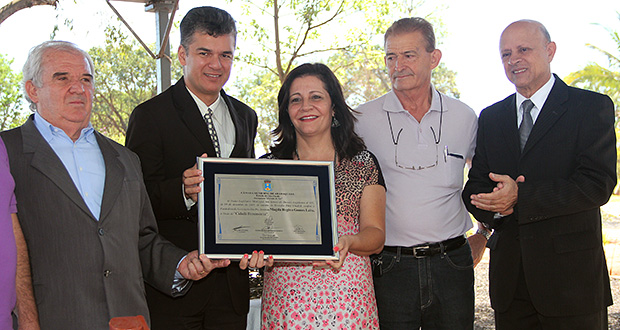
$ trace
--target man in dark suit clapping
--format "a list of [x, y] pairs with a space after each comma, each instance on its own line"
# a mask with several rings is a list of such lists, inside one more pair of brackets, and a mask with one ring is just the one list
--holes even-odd
[[483, 110], [480, 115], [476, 150], [463, 198], [470, 212], [479, 220], [495, 230], [487, 245], [491, 249], [490, 272], [490, 294], [497, 329], [607, 329], [607, 306], [612, 304], [610, 285], [602, 243], [600, 206], [607, 202], [616, 183], [616, 152], [613, 103], [608, 96], [567, 86], [559, 77], [551, 74], [550, 65], [557, 48], [543, 25], [535, 21], [523, 20], [512, 23], [503, 31], [500, 41], [500, 53], [507, 77], [515, 85], [517, 93]]

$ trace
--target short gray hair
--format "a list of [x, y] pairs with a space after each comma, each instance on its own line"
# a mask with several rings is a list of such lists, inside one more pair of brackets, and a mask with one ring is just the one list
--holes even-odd
[[23, 75], [22, 82], [22, 87], [23, 95], [30, 104], [29, 107], [32, 111], [36, 111], [36, 105], [27, 94], [25, 86], [27, 81], [31, 81], [37, 87], [42, 87], [42, 66], [43, 58], [47, 51], [60, 51], [72, 53], [77, 53], [83, 56], [88, 62], [91, 71], [93, 75], [93, 85], [94, 83], [94, 65], [92, 59], [88, 53], [71, 42], [51, 40], [52, 41], [46, 41], [34, 47], [30, 50], [26, 61], [22, 70]]
[[384, 48], [389, 37], [405, 33], [411, 33], [419, 31], [425, 39], [427, 44], [425, 50], [430, 53], [435, 50], [436, 44], [435, 36], [432, 24], [428, 22], [428, 21], [421, 17], [406, 17], [408, 18], [403, 18], [396, 21], [386, 30], [384, 37]]

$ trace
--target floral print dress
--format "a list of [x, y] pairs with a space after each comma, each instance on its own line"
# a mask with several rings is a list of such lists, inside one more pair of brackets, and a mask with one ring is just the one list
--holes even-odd
[[[277, 262], [272, 269], [265, 271], [262, 305], [262, 329], [379, 329], [376, 302], [369, 258], [349, 253], [339, 272], [334, 272], [331, 267], [315, 268], [308, 262]], [[335, 166], [335, 181], [338, 230], [339, 236], [359, 233], [359, 214], [362, 191], [366, 185], [385, 185], [376, 158], [369, 151], [363, 151], [351, 159], [344, 160]], [[264, 158], [275, 158], [272, 154], [267, 154]]]

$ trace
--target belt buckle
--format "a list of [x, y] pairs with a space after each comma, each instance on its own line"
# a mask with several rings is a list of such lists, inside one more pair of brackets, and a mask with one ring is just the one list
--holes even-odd
[[[430, 247], [429, 245], [424, 245], [426, 246], [421, 246], [413, 247], [413, 254], [415, 258], [423, 258], [427, 256], [423, 254], [426, 252], [427, 252]], [[421, 254], [418, 254], [419, 253]]]

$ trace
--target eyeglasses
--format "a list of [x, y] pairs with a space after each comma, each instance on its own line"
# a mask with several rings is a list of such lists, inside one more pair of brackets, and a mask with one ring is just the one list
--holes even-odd
[[398, 162], [398, 145], [403, 128], [399, 130], [395, 139], [391, 121], [390, 112], [386, 112], [391, 134], [392, 139], [394, 146], [394, 157], [396, 166], [404, 169], [415, 170], [421, 170], [430, 168], [434, 167], [438, 165], [439, 155], [439, 144], [441, 140], [442, 129], [443, 115], [443, 102], [441, 93], [437, 92], [439, 94], [440, 106], [439, 133], [437, 137], [437, 135], [431, 125], [430, 129], [433, 135], [433, 139], [435, 144], [435, 158], [434, 162], [429, 165], [419, 165], [415, 164], [409, 165], [404, 165]]

